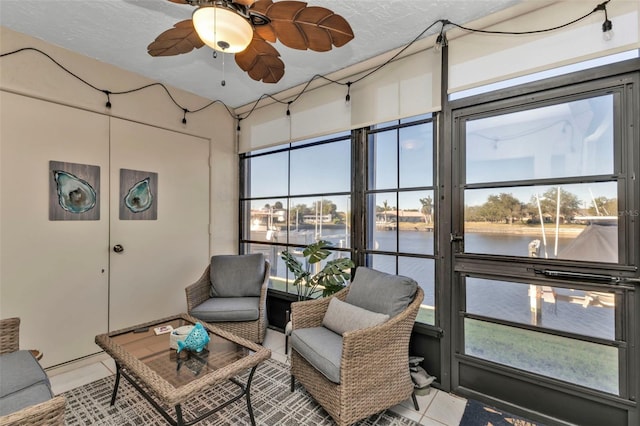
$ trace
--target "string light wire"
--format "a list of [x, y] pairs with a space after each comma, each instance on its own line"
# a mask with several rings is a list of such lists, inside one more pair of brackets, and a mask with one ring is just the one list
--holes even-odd
[[333, 80], [323, 75], [316, 74], [308, 81], [298, 94], [288, 101], [280, 100], [269, 94], [263, 94], [255, 101], [251, 109], [243, 115], [234, 113], [229, 106], [220, 100], [214, 100], [197, 109], [191, 110], [178, 103], [165, 85], [158, 82], [123, 91], [112, 91], [101, 89], [70, 70], [45, 52], [37, 48], [27, 47], [0, 54], [1, 58], [27, 51], [33, 51], [43, 55], [64, 71], [92, 89], [104, 93], [107, 98], [106, 107], [111, 108], [111, 100], [110, 95], [124, 95], [140, 91], [157, 86], [161, 87], [170, 99], [183, 113], [182, 123], [187, 124], [186, 115], [200, 112], [218, 103], [224, 106], [231, 117], [237, 121], [237, 130], [240, 131], [240, 121], [249, 117], [255, 110], [263, 99], [269, 98], [274, 102], [287, 105], [287, 115], [290, 115], [290, 106], [300, 98], [308, 89], [311, 83], [317, 79], [322, 79], [330, 83], [347, 86], [346, 102], [351, 100], [350, 91], [352, 85], [363, 80], [386, 66], [419, 40], [422, 36], [439, 23], [443, 26], [439, 34], [445, 39], [444, 27], [449, 25], [468, 32], [477, 33], [503, 35], [523, 35], [549, 32], [564, 28], [583, 20], [597, 12], [604, 11], [605, 15], [605, 22], [609, 22], [607, 14], [606, 5], [612, 0], [607, 0], [597, 5], [592, 11], [566, 23], [545, 29], [522, 31], [505, 31], [473, 29], [442, 18], [434, 22], [417, 35], [414, 39], [383, 63], [353, 81], [343, 82]]

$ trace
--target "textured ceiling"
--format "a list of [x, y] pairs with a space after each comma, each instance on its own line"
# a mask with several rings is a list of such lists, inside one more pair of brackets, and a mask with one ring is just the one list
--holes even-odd
[[[238, 107], [254, 101], [264, 94], [274, 94], [309, 81], [315, 74], [326, 75], [409, 43], [433, 22], [443, 18], [461, 25], [522, 2], [522, 0], [310, 0], [309, 5], [326, 7], [343, 16], [352, 27], [356, 38], [344, 46], [325, 53], [293, 50], [279, 43], [274, 44], [285, 64], [285, 74], [278, 84], [267, 84], [255, 81], [238, 68], [231, 54], [221, 55], [214, 59], [210, 48], [205, 46], [189, 53], [172, 57], [152, 57], [147, 54], [147, 46], [158, 35], [180, 21], [190, 18], [194, 8], [188, 5], [161, 0], [0, 0], [0, 25], [96, 59], [213, 100], [220, 100], [230, 107]], [[424, 36], [440, 31], [438, 24]], [[226, 83], [224, 87], [220, 83], [224, 79]]]

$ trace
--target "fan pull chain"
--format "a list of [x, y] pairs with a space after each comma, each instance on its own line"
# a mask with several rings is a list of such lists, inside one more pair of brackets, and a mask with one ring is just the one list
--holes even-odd
[[221, 83], [221, 85], [224, 87], [226, 85], [225, 76], [225, 54], [223, 51], [222, 56], [222, 71], [223, 77]]

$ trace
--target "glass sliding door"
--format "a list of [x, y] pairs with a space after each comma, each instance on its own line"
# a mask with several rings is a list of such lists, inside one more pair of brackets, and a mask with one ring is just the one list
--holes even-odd
[[[586, 395], [604, 401], [610, 398], [634, 399], [637, 390], [629, 377], [635, 377], [634, 344], [635, 303], [637, 283], [635, 223], [627, 213], [638, 210], [636, 175], [639, 166], [628, 109], [633, 107], [629, 87], [614, 79], [594, 85], [582, 84], [536, 94], [463, 107], [453, 113], [453, 251], [454, 338], [452, 367], [457, 387], [515, 401], [525, 406], [538, 406], [560, 418], [573, 419], [586, 415], [564, 412], [550, 396], [531, 403], [531, 396], [542, 389], [567, 395]], [[497, 383], [513, 379], [504, 389], [486, 382], [489, 377]]]

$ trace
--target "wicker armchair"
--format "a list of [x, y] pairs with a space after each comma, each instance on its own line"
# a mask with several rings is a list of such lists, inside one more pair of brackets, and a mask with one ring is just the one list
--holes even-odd
[[[418, 409], [408, 365], [410, 335], [424, 294], [422, 289], [418, 286], [413, 300], [405, 310], [381, 324], [368, 328], [346, 332], [342, 336], [342, 351], [340, 361], [340, 377], [339, 384], [333, 382], [315, 368], [293, 347], [291, 353], [291, 392], [293, 390], [296, 378], [305, 388], [325, 409], [329, 413], [339, 426], [348, 425], [391, 407], [410, 398], [413, 398], [414, 407]], [[324, 315], [333, 296], [344, 302], [351, 288], [347, 287], [331, 297], [292, 303], [292, 322], [293, 330], [322, 326]]]
[[264, 276], [261, 277], [261, 283], [259, 301], [259, 314], [257, 319], [246, 321], [209, 321], [193, 310], [212, 298], [210, 291], [211, 287], [211, 265], [207, 266], [202, 276], [194, 283], [185, 289], [187, 302], [188, 313], [195, 317], [211, 323], [216, 326], [234, 334], [256, 343], [263, 343], [267, 327], [266, 306], [267, 288], [270, 275], [270, 264], [268, 260], [264, 259]]
[[[0, 426], [22, 426], [41, 425], [45, 426], [64, 425], [65, 400], [64, 396], [59, 396], [51, 398], [47, 401], [27, 407], [4, 416], [0, 416]], [[19, 332], [20, 318], [8, 318], [0, 320], [0, 355], [18, 351], [19, 349]]]

